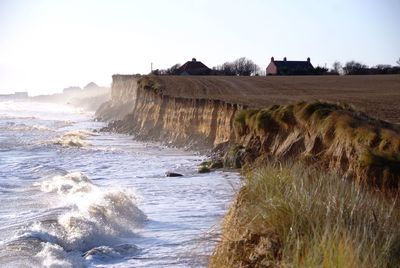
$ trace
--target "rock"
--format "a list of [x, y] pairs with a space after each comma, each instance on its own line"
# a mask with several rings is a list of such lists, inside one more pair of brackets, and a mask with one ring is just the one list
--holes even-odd
[[201, 162], [199, 166], [203, 166], [208, 167], [210, 166], [212, 162], [210, 161], [205, 161]]
[[226, 153], [224, 157], [224, 161], [223, 165], [226, 167], [233, 168], [241, 168], [242, 166], [242, 162], [245, 151], [244, 147], [240, 145], [236, 145], [232, 147], [226, 152]]
[[198, 173], [209, 173], [211, 171], [210, 168], [209, 168], [206, 166], [199, 166], [198, 171]]
[[212, 161], [209, 166], [210, 169], [218, 169], [223, 168], [223, 161], [219, 159], [218, 160]]
[[168, 177], [179, 177], [183, 176], [183, 175], [179, 173], [171, 172], [170, 173], [169, 171], [165, 173], [165, 176]]

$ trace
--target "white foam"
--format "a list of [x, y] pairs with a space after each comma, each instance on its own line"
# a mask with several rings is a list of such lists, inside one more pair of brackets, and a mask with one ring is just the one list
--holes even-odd
[[86, 252], [83, 256], [87, 261], [102, 261], [102, 262], [106, 261], [130, 256], [135, 255], [140, 251], [136, 246], [132, 245], [128, 245], [124, 244], [126, 245], [121, 245], [114, 247], [102, 246], [96, 247]]
[[85, 267], [84, 263], [81, 262], [78, 254], [73, 252], [67, 252], [60, 246], [55, 244], [47, 243], [42, 243], [43, 247], [42, 249], [36, 256], [41, 262], [42, 267], [61, 268], [75, 268]]
[[92, 187], [93, 185], [87, 176], [79, 172], [75, 172], [73, 173], [69, 173], [63, 176], [59, 175], [60, 176], [55, 176], [50, 179], [42, 181], [33, 185], [40, 186], [43, 192], [55, 192], [61, 195], [68, 195], [75, 194], [81, 192], [87, 193], [93, 190]]
[[77, 131], [72, 131], [64, 133], [61, 137], [55, 140], [54, 143], [60, 145], [64, 147], [71, 147], [69, 146], [76, 147], [84, 147], [89, 145], [85, 140], [87, 137], [96, 135], [95, 133], [88, 131], [81, 130]]
[[[63, 258], [62, 254], [57, 252], [61, 249], [64, 251], [74, 251], [85, 252], [97, 247], [111, 247], [116, 244], [121, 243], [120, 238], [129, 235], [134, 235], [136, 228], [139, 228], [146, 219], [145, 214], [137, 207], [135, 198], [130, 194], [118, 189], [104, 189], [97, 186], [86, 176], [78, 171], [61, 176], [56, 176], [35, 184], [38, 187], [44, 192], [58, 195], [62, 204], [70, 208], [59, 216], [55, 223], [38, 222], [32, 226], [26, 231], [19, 238], [33, 237], [44, 243], [48, 243], [38, 256], [43, 258], [44, 265], [55, 263], [56, 267], [58, 258]], [[86, 256], [95, 254], [109, 255], [122, 254], [109, 252], [103, 248], [99, 248]], [[51, 250], [50, 259], [44, 258], [48, 252], [46, 252]]]
[[53, 130], [45, 126], [36, 124], [32, 125], [21, 123], [22, 124], [11, 123], [4, 127], [4, 128], [8, 130], [15, 131], [53, 131]]

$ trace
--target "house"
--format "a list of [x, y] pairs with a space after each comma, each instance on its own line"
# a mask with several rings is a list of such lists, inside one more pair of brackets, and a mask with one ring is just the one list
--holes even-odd
[[283, 61], [278, 61], [274, 60], [274, 57], [271, 57], [271, 61], [267, 67], [266, 70], [266, 74], [269, 75], [310, 75], [314, 74], [314, 68], [310, 61], [310, 57], [309, 59], [308, 57], [306, 61], [288, 61], [286, 57], [283, 58]]
[[180, 75], [209, 75], [211, 71], [211, 69], [209, 68], [200, 61], [197, 61], [194, 57], [192, 60], [187, 62], [179, 68], [177, 73]]

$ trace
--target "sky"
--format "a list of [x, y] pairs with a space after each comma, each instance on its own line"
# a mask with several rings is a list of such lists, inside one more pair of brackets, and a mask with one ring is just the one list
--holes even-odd
[[30, 95], [57, 93], [70, 86], [83, 86], [92, 81], [102, 86], [110, 86], [112, 74], [149, 74], [152, 62], [155, 69], [167, 68], [177, 63], [184, 63], [194, 57], [211, 67], [246, 56], [265, 69], [271, 58], [280, 59], [286, 56], [288, 60], [304, 60], [309, 56], [313, 65], [331, 67], [334, 61], [346, 62], [354, 59], [370, 66], [378, 64], [395, 65], [400, 56], [400, 0], [394, 0], [256, 0], [199, 0], [195, 1], [173, 0], [102, 0], [0, 0], [0, 94], [11, 93], [15, 91], [28, 91]]

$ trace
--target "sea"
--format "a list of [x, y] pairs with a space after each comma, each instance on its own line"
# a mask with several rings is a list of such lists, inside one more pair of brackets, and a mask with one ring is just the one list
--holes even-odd
[[[95, 121], [93, 112], [86, 112], [77, 108], [57, 104], [22, 101], [0, 101], [0, 267], [205, 267], [213, 250], [220, 238], [221, 222], [241, 184], [240, 176], [236, 172], [218, 171], [202, 174], [197, 173], [197, 167], [206, 157], [196, 152], [162, 146], [161, 144], [138, 142], [131, 136], [97, 131], [106, 124]], [[165, 177], [167, 171], [181, 173], [182, 177]]]

